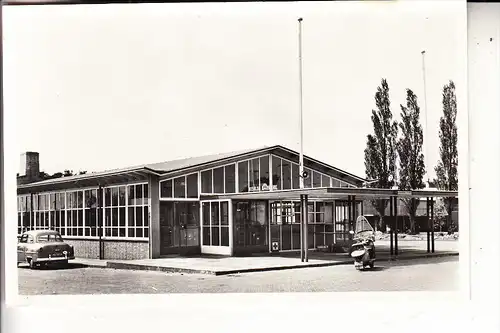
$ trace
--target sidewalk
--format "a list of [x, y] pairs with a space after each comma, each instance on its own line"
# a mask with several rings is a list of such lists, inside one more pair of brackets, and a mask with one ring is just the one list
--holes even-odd
[[[250, 256], [246, 257], [229, 257], [197, 255], [199, 256], [185, 257], [175, 256], [167, 258], [134, 260], [114, 260], [76, 259], [73, 263], [91, 267], [138, 270], [146, 270], [176, 273], [222, 275], [251, 272], [292, 269], [312, 267], [320, 267], [340, 265], [352, 265], [354, 261], [346, 254], [340, 254], [309, 251], [309, 262], [300, 262], [300, 253], [286, 253]], [[449, 256], [458, 256], [458, 243], [454, 244], [450, 242], [436, 242], [434, 253], [426, 253], [426, 242], [416, 242], [399, 244], [399, 256], [390, 255], [388, 242], [376, 241], [377, 262], [398, 261]]]

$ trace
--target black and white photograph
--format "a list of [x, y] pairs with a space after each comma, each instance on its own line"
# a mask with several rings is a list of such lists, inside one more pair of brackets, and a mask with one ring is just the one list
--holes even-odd
[[469, 219], [459, 212], [469, 204], [458, 189], [468, 178], [459, 165], [468, 161], [467, 144], [467, 95], [466, 11], [464, 1], [431, 1], [373, 2], [195, 4], [149, 4], [5, 6], [2, 11], [4, 108], [14, 141], [9, 148], [16, 158], [16, 182], [16, 208], [5, 205], [15, 219], [5, 219], [9, 253], [17, 253], [17, 284], [19, 296], [65, 295], [362, 292], [461, 292], [463, 265], [460, 258], [468, 248], [461, 237]]

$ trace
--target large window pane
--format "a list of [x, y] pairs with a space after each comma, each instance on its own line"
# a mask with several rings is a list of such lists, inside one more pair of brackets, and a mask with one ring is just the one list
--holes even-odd
[[248, 176], [248, 161], [243, 161], [245, 162], [239, 162], [238, 165], [238, 184], [239, 192], [247, 192], [249, 191]]
[[235, 166], [236, 165], [232, 164], [231, 165], [225, 166], [225, 193], [234, 193], [235, 191]]
[[292, 163], [291, 170], [292, 184], [292, 188], [294, 189], [298, 189], [300, 188], [299, 177], [299, 168], [298, 164]]
[[212, 190], [212, 170], [206, 170], [208, 171], [203, 171], [201, 174], [201, 178], [202, 193], [213, 193]]
[[136, 204], [138, 205], [142, 205], [143, 203], [143, 185], [137, 185], [135, 186]]
[[312, 170], [307, 168], [304, 168], [304, 170], [308, 173], [308, 177], [304, 179], [304, 187], [307, 188], [311, 188], [312, 186], [312, 176], [313, 178]]
[[185, 198], [186, 194], [186, 190], [185, 177], [183, 176], [184, 177], [179, 177], [174, 179], [174, 197], [177, 198]]
[[112, 203], [111, 201], [112, 206], [118, 206], [118, 187], [114, 187], [110, 190], [112, 190]]
[[173, 194], [173, 189], [172, 180], [167, 180], [160, 183], [161, 190], [160, 188], [161, 196], [163, 198], [172, 198]]
[[282, 188], [281, 169], [281, 159], [277, 157], [273, 156], [272, 159], [272, 178], [273, 188], [279, 190], [283, 189]]
[[313, 171], [312, 175], [313, 187], [316, 188], [317, 188], [321, 187], [321, 174], [315, 171]]
[[187, 197], [190, 198], [197, 198], [198, 196], [198, 174], [196, 173], [187, 176]]
[[260, 182], [261, 190], [268, 190], [270, 182], [269, 169], [269, 156], [265, 156], [260, 158]]
[[220, 168], [213, 169], [213, 179], [214, 193], [224, 193], [224, 168], [222, 167], [218, 167]]
[[126, 187], [124, 186], [120, 186], [119, 189], [119, 205], [121, 206], [125, 206], [126, 202]]
[[322, 174], [321, 186], [324, 187], [330, 187], [330, 177], [323, 175]]
[[143, 187], [143, 205], [148, 205], [149, 203], [149, 189], [148, 184], [144, 184]]
[[136, 227], [142, 227], [143, 225], [143, 211], [142, 207], [136, 207]]
[[283, 179], [282, 184], [282, 189], [285, 190], [291, 189], [292, 184], [291, 173], [291, 163], [283, 159], [282, 162], [282, 175]]
[[221, 213], [221, 225], [229, 225], [228, 210], [228, 202], [222, 202], [220, 203]]
[[332, 187], [341, 187], [340, 181], [336, 179], [332, 179]]
[[249, 172], [250, 184], [249, 184], [253, 191], [258, 191], [260, 190], [259, 171], [259, 159], [257, 158], [249, 161]]
[[203, 213], [203, 225], [210, 225], [210, 203], [206, 202], [205, 201], [202, 205], [202, 211], [203, 209], [202, 215]]

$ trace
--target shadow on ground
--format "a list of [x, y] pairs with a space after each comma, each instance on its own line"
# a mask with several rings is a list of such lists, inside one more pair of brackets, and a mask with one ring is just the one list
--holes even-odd
[[[40, 270], [44, 271], [51, 270], [51, 271], [58, 270], [64, 270], [79, 269], [89, 267], [85, 265], [77, 263], [69, 263], [66, 265], [60, 265], [54, 264], [48, 265], [44, 265], [36, 267], [35, 270]], [[30, 269], [29, 265], [25, 264], [20, 264], [17, 268], [24, 269]]]

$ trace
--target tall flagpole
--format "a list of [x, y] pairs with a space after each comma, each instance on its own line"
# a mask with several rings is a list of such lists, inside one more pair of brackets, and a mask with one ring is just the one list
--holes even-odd
[[427, 143], [429, 138], [428, 137], [428, 115], [427, 108], [426, 87], [426, 83], [425, 60], [425, 50], [421, 51], [422, 57], [422, 68], [423, 74], [424, 96], [424, 103], [425, 125], [425, 132], [424, 132], [426, 137], [423, 141], [424, 149], [424, 160], [426, 172], [427, 182], [426, 181], [426, 186], [427, 190], [430, 186], [429, 177], [429, 167], [428, 163], [429, 159], [428, 152], [428, 145]]
[[300, 149], [299, 170], [299, 185], [300, 189], [304, 188], [304, 167], [303, 144], [303, 104], [302, 73], [302, 18], [298, 18], [299, 30], [299, 89], [300, 89], [299, 93], [300, 105], [299, 103], [300, 121]]

